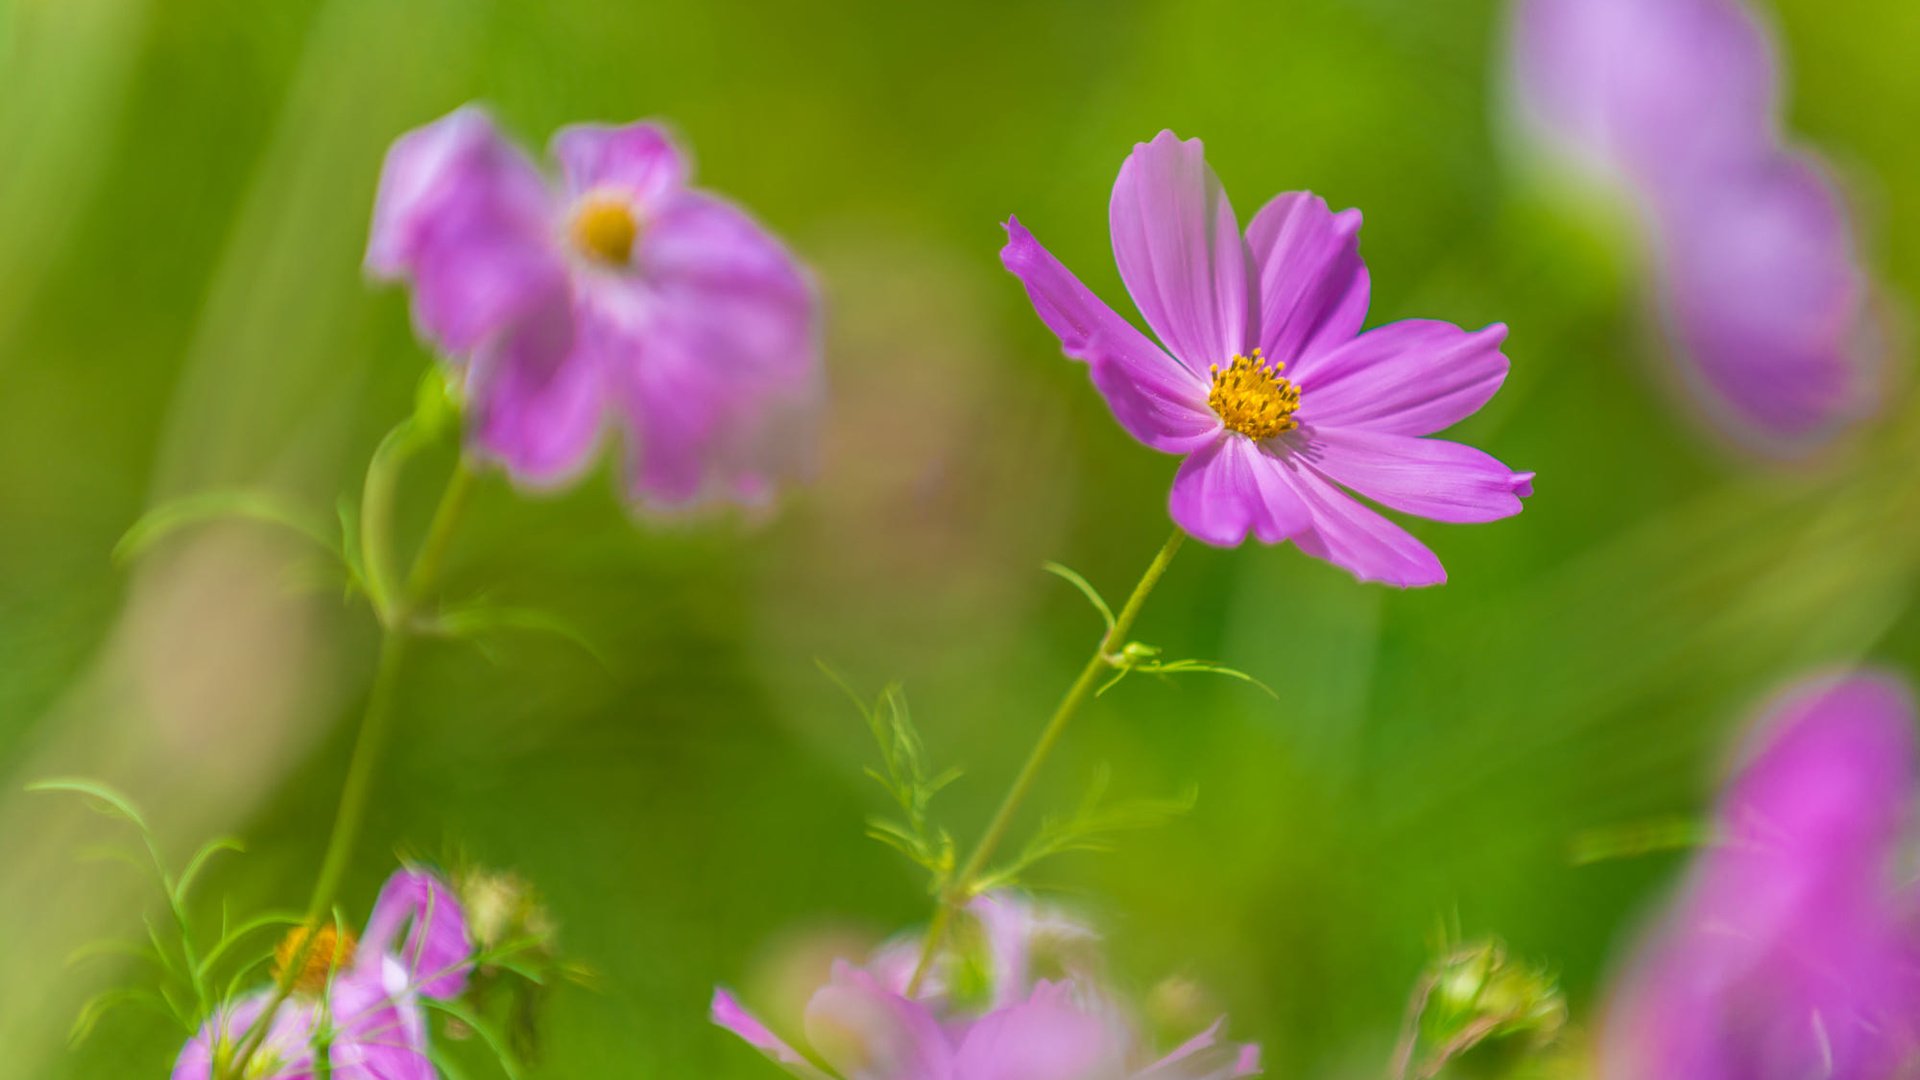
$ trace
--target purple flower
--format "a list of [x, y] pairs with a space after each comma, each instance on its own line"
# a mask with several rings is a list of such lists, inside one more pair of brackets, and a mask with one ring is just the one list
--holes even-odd
[[[437, 1076], [427, 1053], [427, 1031], [420, 998], [450, 999], [465, 988], [472, 952], [464, 915], [451, 889], [434, 874], [409, 866], [389, 877], [357, 947], [351, 935], [322, 929], [295, 981], [295, 993], [275, 1012], [268, 1033], [249, 1062], [247, 1076], [253, 1080], [309, 1080], [314, 1074], [315, 1046], [325, 1046], [332, 1076], [341, 1080], [434, 1080]], [[274, 994], [269, 987], [218, 1009], [181, 1052], [172, 1073], [173, 1080], [209, 1080], [234, 1054]], [[283, 965], [296, 955], [305, 932], [297, 931], [279, 951]]]
[[809, 467], [809, 426], [820, 386], [817, 302], [808, 276], [779, 242], [736, 206], [688, 186], [691, 163], [658, 124], [565, 126], [551, 140], [562, 180], [551, 186], [528, 157], [502, 136], [484, 111], [470, 106], [401, 137], [387, 154], [365, 264], [375, 277], [410, 281], [417, 330], [464, 370], [471, 413], [471, 445], [528, 486], [562, 485], [590, 465], [606, 428], [615, 427], [625, 436], [627, 491], [636, 506], [674, 511], [715, 499], [761, 506], [779, 480]]
[[1474, 413], [1497, 391], [1507, 372], [1504, 325], [1470, 333], [1448, 323], [1412, 319], [1361, 333], [1371, 289], [1358, 249], [1359, 212], [1335, 213], [1309, 192], [1279, 194], [1256, 213], [1243, 236], [1221, 185], [1203, 158], [1202, 145], [1165, 132], [1136, 148], [1122, 167], [1111, 197], [1110, 222], [1116, 261], [1129, 293], [1164, 349], [1094, 296], [1016, 220], [1009, 220], [1002, 262], [1022, 282], [1038, 314], [1072, 358], [1082, 360], [1123, 428], [1153, 449], [1186, 456], [1172, 486], [1170, 514], [1187, 533], [1218, 547], [1238, 545], [1250, 533], [1267, 544], [1288, 541], [1365, 579], [1415, 587], [1445, 581], [1442, 564], [1421, 542], [1348, 495], [1349, 490], [1392, 509], [1445, 522], [1484, 522], [1518, 513], [1531, 481], [1473, 447], [1426, 437]]
[[1769, 35], [1741, 0], [1524, 0], [1515, 13], [1513, 60], [1516, 107], [1527, 130], [1564, 160], [1629, 196], [1645, 232], [1661, 319], [1680, 359], [1682, 378], [1715, 427], [1764, 454], [1793, 455], [1820, 446], [1870, 409], [1876, 387], [1877, 328], [1870, 312], [1870, 285], [1859, 265], [1845, 202], [1814, 156], [1780, 145], [1775, 65]]
[[1745, 762], [1725, 788], [1717, 814], [1718, 843], [1699, 858], [1683, 891], [1643, 944], [1616, 991], [1602, 1042], [1603, 1075], [1622, 1080], [1790, 1080], [1816, 1076], [1839, 1080], [1875, 1080], [1896, 1075], [1920, 1053], [1920, 942], [1915, 938], [1913, 890], [1895, 879], [1915, 791], [1913, 701], [1905, 687], [1889, 677], [1857, 675], [1804, 682], [1777, 700], [1757, 726]]
[[939, 968], [953, 972], [972, 965], [986, 974], [987, 992], [972, 1003], [946, 986], [926, 988], [915, 1000], [904, 996], [904, 974], [891, 963], [892, 948], [884, 948], [870, 969], [837, 962], [831, 977], [809, 1000], [804, 1023], [810, 1053], [803, 1054], [744, 1009], [727, 990], [715, 991], [711, 1017], [794, 1075], [819, 1080], [1106, 1080], [1226, 1080], [1260, 1073], [1257, 1047], [1221, 1042], [1218, 1022], [1157, 1059], [1140, 1042], [1136, 1026], [1116, 1000], [1084, 971], [1057, 982], [1033, 976], [1034, 960], [1044, 939], [1063, 933], [1075, 943], [1085, 943], [1085, 928], [1004, 893], [972, 905], [979, 955], [971, 958], [944, 955]]

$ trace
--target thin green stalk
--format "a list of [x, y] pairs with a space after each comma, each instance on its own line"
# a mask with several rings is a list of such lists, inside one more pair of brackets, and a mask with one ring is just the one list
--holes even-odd
[[971, 856], [944, 890], [928, 930], [915, 971], [907, 987], [907, 997], [917, 993], [941, 945], [954, 910], [971, 899], [973, 887], [1009, 831], [1019, 809], [1032, 790], [1045, 763], [1076, 713], [1095, 693], [1103, 674], [1111, 668], [1146, 600], [1167, 569], [1186, 536], [1177, 526], [1154, 558], [1041, 733], [1038, 740]]
[[[362, 535], [373, 605], [382, 628], [379, 660], [350, 761], [332, 832], [303, 924], [311, 931], [330, 916], [363, 824], [373, 779], [392, 731], [400, 673], [411, 642], [413, 617], [433, 588], [472, 489], [474, 473], [464, 457], [455, 465], [429, 527], [398, 596], [393, 590], [394, 574], [387, 568], [391, 542], [392, 503], [400, 465], [413, 449], [408, 424], [402, 423], [376, 450], [363, 492]], [[290, 995], [318, 934], [309, 931], [277, 980], [273, 996], [240, 1042], [229, 1069], [215, 1080], [238, 1080], [270, 1029], [274, 1016]]]

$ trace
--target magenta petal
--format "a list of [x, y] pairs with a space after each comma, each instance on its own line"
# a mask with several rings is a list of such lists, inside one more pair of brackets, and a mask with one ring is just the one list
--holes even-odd
[[1200, 140], [1180, 141], [1171, 131], [1163, 131], [1149, 143], [1137, 144], [1118, 175], [1110, 202], [1110, 225], [1117, 266], [1132, 298], [1150, 326], [1175, 356], [1197, 373], [1250, 349], [1248, 313], [1249, 262], [1237, 221], [1220, 182], [1205, 161]]
[[[267, 1066], [257, 1074], [261, 1080], [310, 1080], [312, 1073], [311, 1041], [319, 1021], [316, 1005], [299, 1000], [288, 1000], [276, 1011], [269, 1031], [261, 1043], [250, 1069]], [[237, 1044], [263, 1012], [272, 991], [262, 991], [234, 1002], [217, 1006], [213, 1015], [181, 1051], [171, 1074], [171, 1080], [211, 1080], [216, 1043]]]
[[[380, 893], [362, 939], [357, 969], [372, 970], [389, 958], [397, 958], [406, 984], [399, 989], [445, 1000], [459, 995], [465, 986], [473, 949], [463, 909], [451, 888], [435, 874], [409, 866], [391, 875]], [[404, 928], [407, 934], [404, 942], [397, 940]]]
[[1433, 438], [1419, 438], [1367, 430], [1315, 428], [1302, 452], [1318, 471], [1342, 485], [1392, 509], [1443, 522], [1476, 524], [1515, 515], [1521, 510], [1521, 497], [1531, 493], [1531, 473], [1516, 473], [1486, 453], [1466, 445]]
[[553, 211], [550, 196], [533, 162], [501, 135], [483, 111], [468, 107], [401, 137], [391, 148], [383, 168], [366, 259], [367, 271], [382, 278], [410, 278], [414, 285], [414, 314], [422, 334], [450, 353], [464, 354], [550, 296], [564, 279], [564, 265], [551, 238]]
[[1473, 414], [1497, 392], [1506, 375], [1509, 363], [1500, 350], [1508, 330], [1499, 323], [1472, 334], [1449, 323], [1427, 320], [1407, 320], [1376, 328], [1325, 354], [1308, 357], [1289, 373], [1302, 392], [1298, 420], [1309, 426], [1355, 428], [1412, 436], [1432, 434]]
[[1762, 447], [1790, 451], [1817, 441], [1857, 417], [1871, 404], [1873, 371], [1866, 282], [1856, 263], [1846, 206], [1818, 165], [1804, 157], [1776, 154], [1720, 174], [1714, 183], [1669, 198], [1661, 207], [1664, 241], [1660, 262], [1667, 284], [1666, 315], [1689, 363], [1690, 379], [1715, 420]]
[[646, 121], [626, 125], [578, 124], [562, 127], [552, 138], [549, 149], [560, 164], [568, 192], [573, 196], [597, 188], [614, 188], [631, 196], [640, 207], [656, 207], [683, 188], [692, 169], [686, 156], [663, 127]]
[[1219, 1041], [1219, 1034], [1226, 1021], [1222, 1018], [1138, 1075], [1134, 1080], [1227, 1080], [1260, 1074], [1260, 1054], [1257, 1045], [1224, 1043]]
[[1125, 1059], [1130, 1039], [1127, 1031], [1109, 1018], [1079, 1007], [1070, 999], [1071, 984], [1042, 984], [1036, 989], [1029, 1000], [991, 1012], [969, 1029], [953, 1061], [952, 1080], [1117, 1080], [1127, 1075]]
[[1376, 581], [1405, 588], [1438, 585], [1446, 580], [1445, 570], [1432, 552], [1403, 529], [1354, 500], [1304, 463], [1287, 474], [1312, 515], [1312, 526], [1293, 539], [1303, 552], [1337, 565], [1364, 581]]
[[1214, 438], [1221, 425], [1206, 403], [1209, 382], [1167, 354], [1091, 292], [1016, 220], [1010, 218], [1005, 226], [1009, 238], [1000, 255], [1003, 263], [1022, 283], [1039, 317], [1060, 340], [1067, 356], [1087, 362], [1093, 380], [1123, 428], [1141, 442], [1162, 452], [1185, 453]]
[[713, 1023], [732, 1032], [775, 1062], [783, 1066], [790, 1074], [814, 1080], [828, 1080], [828, 1075], [813, 1065], [745, 1009], [731, 993], [723, 989], [715, 989], [710, 1008], [710, 1018]]
[[438, 1080], [429, 1055], [425, 1017], [407, 985], [409, 974], [389, 956], [377, 972], [358, 970], [335, 981], [329, 994], [330, 1019], [336, 1033], [329, 1054], [333, 1077], [339, 1080]]
[[935, 1017], [924, 1007], [884, 988], [868, 974], [843, 963], [837, 965], [831, 983], [817, 991], [806, 1008], [805, 1024], [809, 1042], [823, 1060], [847, 1080], [950, 1080], [953, 1051]]
[[1284, 475], [1285, 468], [1274, 456], [1242, 435], [1227, 434], [1183, 460], [1172, 487], [1168, 509], [1175, 522], [1193, 537], [1213, 546], [1230, 547], [1240, 544], [1250, 531], [1264, 543], [1280, 543], [1307, 528], [1311, 520], [1308, 509]]
[[471, 438], [482, 455], [501, 463], [518, 482], [537, 488], [553, 488], [573, 478], [588, 466], [601, 435], [605, 416], [606, 379], [600, 363], [577, 332], [572, 312], [563, 293], [545, 309], [530, 316], [478, 352], [470, 372]]
[[1369, 273], [1359, 254], [1358, 237], [1362, 217], [1356, 209], [1333, 214], [1323, 200], [1307, 191], [1281, 194], [1264, 205], [1248, 226], [1247, 239], [1258, 277], [1259, 299], [1259, 344], [1267, 360], [1293, 365], [1300, 358], [1320, 353], [1347, 342], [1361, 331], [1370, 301]]

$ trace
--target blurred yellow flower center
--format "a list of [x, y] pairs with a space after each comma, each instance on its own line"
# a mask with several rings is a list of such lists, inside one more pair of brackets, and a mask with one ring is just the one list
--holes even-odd
[[[308, 993], [318, 993], [324, 990], [334, 973], [352, 963], [357, 943], [352, 934], [329, 925], [322, 927], [315, 933], [292, 983], [295, 989]], [[301, 926], [292, 930], [284, 937], [275, 950], [275, 979], [283, 979], [309, 938], [309, 930]]]
[[1207, 402], [1228, 429], [1256, 440], [1271, 438], [1298, 427], [1293, 415], [1299, 407], [1300, 389], [1281, 375], [1284, 363], [1267, 364], [1257, 347], [1250, 356], [1235, 355], [1227, 368], [1211, 365], [1212, 383]]
[[579, 199], [572, 216], [570, 229], [572, 242], [577, 249], [594, 260], [613, 265], [624, 265], [629, 261], [638, 232], [638, 224], [630, 204], [624, 199], [608, 194], [590, 193]]

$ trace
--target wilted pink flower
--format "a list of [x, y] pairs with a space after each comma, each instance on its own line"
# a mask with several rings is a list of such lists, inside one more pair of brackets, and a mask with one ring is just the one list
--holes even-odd
[[745, 1010], [728, 991], [716, 990], [711, 1017], [794, 1075], [819, 1080], [1065, 1080], [1222, 1080], [1259, 1074], [1257, 1047], [1220, 1042], [1218, 1022], [1162, 1057], [1143, 1047], [1137, 1028], [1120, 1004], [1084, 971], [1060, 982], [1034, 976], [1035, 946], [1065, 929], [1076, 945], [1086, 942], [1085, 929], [1009, 894], [999, 894], [973, 905], [980, 954], [941, 967], [983, 972], [987, 987], [971, 997], [946, 986], [924, 986], [917, 998], [906, 998], [904, 981], [885, 948], [870, 969], [838, 962], [828, 983], [815, 993], [806, 1008], [805, 1032], [812, 1057], [802, 1054]]
[[1359, 212], [1332, 213], [1323, 200], [1304, 192], [1280, 194], [1255, 214], [1243, 236], [1223, 188], [1203, 158], [1202, 144], [1165, 132], [1136, 148], [1122, 167], [1111, 196], [1110, 223], [1116, 261], [1129, 293], [1164, 349], [1103, 303], [1013, 219], [1001, 261], [1021, 280], [1040, 317], [1071, 357], [1088, 363], [1093, 381], [1126, 431], [1153, 449], [1186, 456], [1172, 486], [1170, 514], [1186, 532], [1210, 544], [1232, 547], [1251, 533], [1266, 544], [1288, 541], [1365, 579], [1404, 586], [1437, 585], [1446, 577], [1438, 558], [1416, 539], [1348, 495], [1350, 490], [1392, 509], [1445, 522], [1485, 522], [1518, 513], [1532, 479], [1463, 444], [1424, 438], [1474, 413], [1497, 391], [1507, 372], [1502, 325], [1471, 333], [1444, 322], [1408, 320], [1361, 333], [1371, 290], [1358, 249]]
[[1781, 145], [1775, 65], [1768, 33], [1742, 0], [1524, 0], [1516, 9], [1513, 56], [1516, 108], [1529, 133], [1593, 178], [1624, 192], [1641, 220], [1653, 268], [1658, 310], [1681, 364], [1682, 378], [1715, 426], [1759, 451], [1786, 456], [1819, 446], [1872, 407], [1879, 340], [1845, 202], [1815, 156]]
[[711, 500], [763, 504], [778, 480], [805, 468], [811, 455], [807, 436], [820, 382], [817, 299], [806, 274], [778, 240], [731, 203], [688, 186], [691, 163], [659, 125], [565, 126], [551, 140], [561, 182], [550, 186], [529, 157], [502, 136], [484, 111], [470, 106], [401, 137], [387, 154], [365, 264], [379, 278], [410, 280], [419, 331], [465, 370], [473, 446], [527, 485], [563, 484], [589, 465], [610, 424], [625, 435], [627, 492], [638, 505], [659, 511]]
[[[434, 1080], [437, 1076], [427, 1053], [427, 1029], [419, 998], [450, 999], [466, 986], [472, 950], [463, 912], [451, 889], [433, 873], [409, 867], [393, 874], [382, 889], [362, 939], [324, 929], [295, 978], [295, 993], [274, 1013], [268, 1033], [250, 1059], [246, 1075], [253, 1080], [311, 1080], [317, 1047], [325, 1047], [332, 1076], [341, 1080]], [[172, 1072], [172, 1080], [209, 1080], [228, 1064], [274, 995], [270, 987], [219, 1008], [181, 1053]], [[283, 963], [296, 954], [302, 934], [298, 931], [280, 950]]]
[[1640, 949], [1617, 988], [1601, 1044], [1602, 1074], [1611, 1080], [1885, 1080], [1920, 1058], [1920, 940], [1914, 937], [1915, 894], [1894, 863], [1903, 853], [1915, 791], [1913, 701], [1905, 686], [1886, 676], [1858, 675], [1814, 680], [1790, 690], [1766, 712], [1753, 734], [1746, 759], [1721, 796], [1715, 845], [1699, 858], [1684, 889]]

